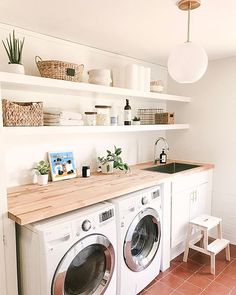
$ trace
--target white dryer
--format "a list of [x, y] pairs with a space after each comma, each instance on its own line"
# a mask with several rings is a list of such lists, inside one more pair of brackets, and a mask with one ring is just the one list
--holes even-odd
[[102, 295], [112, 295], [116, 294], [116, 234], [115, 211], [113, 205], [105, 202], [99, 204], [65, 214], [26, 226], [20, 227], [19, 234], [19, 248], [20, 282], [22, 295]]
[[143, 190], [114, 199], [111, 202], [115, 205], [117, 222], [117, 254], [119, 258], [118, 260], [117, 275], [117, 295], [136, 295], [142, 290], [158, 275], [160, 271], [161, 255], [162, 251], [161, 242], [162, 225], [161, 202], [161, 192], [160, 187], [156, 186], [151, 188]]

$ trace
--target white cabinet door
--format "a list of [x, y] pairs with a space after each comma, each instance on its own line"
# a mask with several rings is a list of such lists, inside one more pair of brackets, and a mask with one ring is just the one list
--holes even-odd
[[172, 209], [171, 230], [171, 248], [173, 248], [186, 239], [186, 236], [188, 223], [190, 219], [190, 200], [192, 193], [193, 189], [192, 188], [181, 192], [175, 193], [177, 194], [172, 195]]
[[194, 175], [194, 177], [188, 178], [181, 178], [176, 181], [173, 181], [172, 186], [171, 223], [171, 248], [174, 248], [182, 242], [186, 240], [187, 229], [190, 220], [202, 214], [211, 214], [211, 201], [212, 171], [208, 171]]
[[211, 212], [211, 198], [209, 188], [209, 182], [198, 185], [195, 190], [194, 188], [193, 195], [191, 198], [190, 205], [190, 220], [202, 214], [210, 214]]

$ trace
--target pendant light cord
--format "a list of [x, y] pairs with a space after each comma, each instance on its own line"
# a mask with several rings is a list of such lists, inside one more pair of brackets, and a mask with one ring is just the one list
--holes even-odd
[[192, 9], [191, 5], [192, 5], [191, 1], [189, 1], [188, 14], [188, 24], [187, 29], [188, 27], [187, 32], [187, 42], [190, 42], [190, 29], [191, 15], [191, 9]]

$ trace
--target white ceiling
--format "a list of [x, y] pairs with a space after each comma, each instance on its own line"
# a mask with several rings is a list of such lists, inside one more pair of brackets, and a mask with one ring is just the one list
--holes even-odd
[[[55, 0], [42, 0], [38, 1], [26, 0], [0, 0], [0, 22], [10, 24], [34, 31], [117, 53], [164, 65], [171, 50], [174, 46], [185, 41], [186, 37], [186, 28], [187, 14], [177, 9], [174, 0], [71, 0], [67, 1]], [[191, 40], [202, 44], [206, 50], [210, 59], [217, 59], [236, 55], [236, 0], [203, 0], [201, 8], [192, 12], [192, 19]]]

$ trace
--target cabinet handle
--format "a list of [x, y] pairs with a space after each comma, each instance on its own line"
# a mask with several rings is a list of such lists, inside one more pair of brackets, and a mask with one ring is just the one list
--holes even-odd
[[194, 191], [194, 194], [195, 198], [194, 199], [196, 203], [197, 200], [197, 191]]
[[190, 199], [193, 203], [194, 201], [194, 192], [191, 192], [190, 197]]

